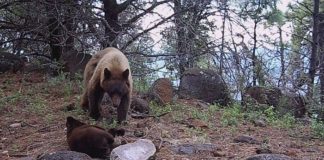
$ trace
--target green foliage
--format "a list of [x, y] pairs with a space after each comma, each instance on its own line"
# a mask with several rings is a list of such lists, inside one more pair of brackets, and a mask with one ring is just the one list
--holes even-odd
[[147, 92], [149, 90], [150, 86], [150, 85], [146, 79], [144, 78], [145, 79], [140, 78], [142, 79], [134, 79], [133, 81], [133, 85], [135, 90], [141, 92]]
[[47, 111], [48, 113], [47, 106], [44, 101], [44, 100], [36, 96], [35, 97], [34, 99], [31, 99], [31, 101], [28, 105], [28, 109], [29, 111], [38, 115], [44, 115]]
[[323, 121], [319, 121], [313, 118], [311, 122], [311, 128], [312, 132], [314, 135], [315, 136], [319, 138], [324, 140], [324, 123]]
[[2, 104], [14, 104], [21, 100], [23, 95], [19, 92], [15, 92], [15, 93], [9, 96], [6, 96], [2, 97], [1, 95], [0, 102]]
[[118, 126], [117, 120], [113, 119], [111, 123], [110, 123], [106, 120], [104, 119], [102, 123], [103, 127], [107, 129], [119, 127]]
[[280, 26], [282, 26], [285, 22], [284, 23], [285, 18], [283, 13], [282, 11], [277, 9], [274, 9], [268, 13], [267, 17], [267, 21], [270, 25], [274, 25], [276, 23]]
[[220, 110], [220, 106], [216, 104], [212, 104], [214, 105], [210, 105], [208, 109], [208, 113], [211, 115], [212, 115], [218, 111]]
[[54, 88], [57, 87], [59, 91], [65, 97], [69, 97], [73, 95], [74, 82], [75, 84], [81, 87], [83, 86], [81, 81], [80, 80], [72, 81], [67, 77], [69, 77], [69, 73], [67, 73], [61, 72], [58, 76], [50, 78], [48, 82], [49, 86], [50, 87]]
[[189, 133], [189, 134], [192, 138], [193, 139], [194, 139], [196, 143], [207, 143], [209, 138], [207, 133], [205, 132], [206, 131], [200, 128], [187, 128], [187, 130]]
[[170, 104], [163, 106], [159, 105], [155, 102], [151, 101], [153, 102], [150, 102], [150, 106], [151, 112], [153, 115], [154, 116], [158, 117], [164, 114], [168, 113], [172, 111], [172, 105], [168, 105]]
[[240, 120], [242, 119], [243, 115], [241, 112], [240, 105], [236, 104], [232, 105], [234, 106], [229, 106], [229, 107], [224, 109], [223, 114], [221, 118], [221, 124], [224, 126], [237, 126]]
[[186, 117], [187, 113], [186, 106], [184, 106], [180, 104], [173, 104], [172, 107], [172, 117], [175, 123], [176, 122], [181, 123]]
[[275, 107], [271, 106], [269, 108], [264, 111], [265, 116], [267, 117], [267, 121], [270, 123], [275, 123], [277, 121], [278, 117], [274, 110], [274, 108]]
[[209, 120], [209, 116], [207, 112], [202, 110], [196, 109], [198, 108], [193, 108], [191, 112], [191, 114], [192, 118], [199, 119], [204, 121], [208, 121]]

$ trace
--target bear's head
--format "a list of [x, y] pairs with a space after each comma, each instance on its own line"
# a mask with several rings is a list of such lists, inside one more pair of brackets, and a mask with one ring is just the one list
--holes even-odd
[[66, 128], [67, 126], [67, 139], [69, 146], [72, 151], [75, 151], [85, 153], [94, 158], [104, 158], [108, 155], [106, 154], [111, 152], [113, 148], [117, 147], [117, 146], [114, 140], [115, 136], [122, 136], [125, 134], [125, 130], [123, 129], [112, 128], [108, 130], [108, 132], [104, 129], [98, 126], [90, 125], [88, 125], [77, 120], [72, 117], [67, 117]]
[[86, 124], [81, 122], [77, 120], [72, 117], [68, 116], [70, 117], [67, 117], [66, 125], [67, 129], [67, 132], [68, 138], [69, 136], [73, 130], [74, 129], [81, 126], [86, 125]]
[[129, 94], [130, 86], [129, 77], [130, 72], [128, 68], [124, 71], [120, 73], [111, 71], [107, 68], [105, 68], [104, 71], [104, 78], [101, 84], [101, 88], [109, 95], [112, 101], [112, 103], [114, 107], [118, 107], [119, 106], [121, 102], [123, 97], [127, 96]]

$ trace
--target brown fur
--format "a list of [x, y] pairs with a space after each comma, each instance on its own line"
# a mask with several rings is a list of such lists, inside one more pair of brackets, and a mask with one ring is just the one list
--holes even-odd
[[132, 78], [129, 64], [127, 59], [125, 55], [116, 48], [110, 47], [100, 51], [92, 57], [86, 66], [84, 74], [85, 90], [82, 97], [81, 101], [81, 105], [84, 110], [89, 110], [91, 117], [97, 120], [100, 115], [99, 111], [99, 107], [104, 93], [106, 92], [110, 96], [112, 103], [117, 109], [117, 118], [118, 122], [126, 120], [128, 111], [130, 106], [131, 97], [132, 89]]
[[114, 138], [116, 135], [120, 136], [124, 135], [125, 131], [126, 130], [112, 128], [107, 132], [102, 128], [97, 126], [89, 125], [88, 125], [77, 120], [72, 117], [67, 117], [66, 128], [67, 126], [67, 141], [71, 150], [74, 151], [85, 153], [94, 158], [105, 158], [108, 152], [109, 154], [114, 147]]

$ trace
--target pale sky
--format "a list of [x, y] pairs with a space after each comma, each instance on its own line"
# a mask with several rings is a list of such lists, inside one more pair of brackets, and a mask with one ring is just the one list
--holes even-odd
[[[144, 29], [148, 28], [152, 26], [160, 21], [160, 17], [157, 15], [148, 15], [142, 19], [142, 25]], [[259, 25], [258, 28], [258, 33], [261, 33], [257, 36], [259, 37], [263, 37], [259, 35], [267, 35], [270, 37], [276, 38], [279, 35], [276, 35], [277, 31], [277, 27], [268, 28], [270, 27], [265, 28], [264, 26]], [[157, 12], [164, 17], [167, 17], [173, 14], [173, 10], [167, 5], [161, 5], [155, 9], [155, 12]], [[150, 33], [155, 42], [157, 42], [161, 40], [162, 36], [160, 35], [160, 31], [166, 26], [171, 24], [164, 24], [155, 29], [153, 29]], [[287, 34], [283, 37], [285, 41], [290, 41], [291, 24], [287, 23], [282, 27], [283, 31]], [[293, 2], [293, 0], [282, 0], [278, 3], [277, 8], [284, 12], [287, 11], [287, 5], [291, 2]], [[219, 27], [221, 27], [221, 17], [217, 17], [216, 16], [208, 18], [210, 19]], [[249, 32], [252, 33], [253, 25], [254, 24], [248, 21], [244, 21], [243, 24], [249, 28]], [[217, 39], [221, 37], [216, 37], [221, 35], [221, 31], [219, 30], [214, 31], [216, 32], [211, 33], [216, 40]], [[244, 33], [244, 31], [241, 27], [235, 26], [234, 25], [234, 30], [238, 33]], [[248, 45], [248, 42], [252, 40], [247, 36], [246, 35], [245, 41]], [[161, 46], [160, 45], [162, 44], [157, 44], [155, 47], [156, 50], [159, 50]], [[229, 37], [229, 33], [227, 33], [228, 38]]]

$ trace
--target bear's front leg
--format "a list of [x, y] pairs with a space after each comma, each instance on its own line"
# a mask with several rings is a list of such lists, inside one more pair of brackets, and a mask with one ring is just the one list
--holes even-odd
[[125, 121], [127, 120], [127, 116], [130, 105], [130, 96], [128, 95], [126, 96], [124, 96], [121, 100], [120, 104], [117, 108], [117, 117], [118, 123], [122, 123], [120, 122]]
[[85, 111], [89, 109], [89, 103], [87, 91], [86, 89], [82, 95], [81, 100], [81, 104], [80, 104], [82, 109]]
[[100, 105], [103, 96], [103, 92], [100, 88], [96, 87], [94, 89], [90, 89], [87, 94], [88, 94], [89, 105], [89, 109], [90, 113], [89, 112], [90, 117], [91, 117], [96, 120], [98, 120], [100, 116], [99, 107], [99, 103]]

